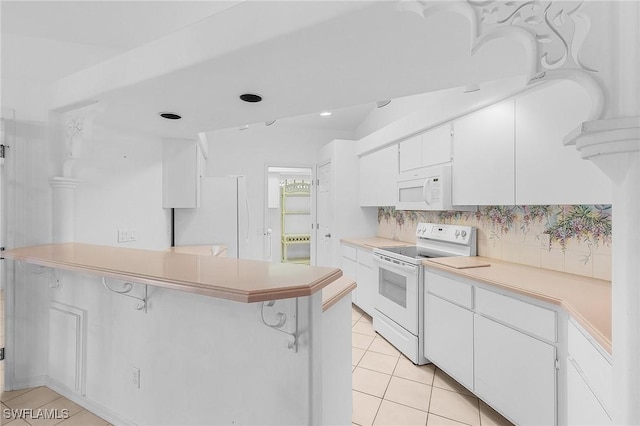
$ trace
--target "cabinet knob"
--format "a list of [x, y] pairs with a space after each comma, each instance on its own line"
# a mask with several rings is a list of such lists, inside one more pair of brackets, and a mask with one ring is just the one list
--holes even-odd
[[325, 234], [325, 238], [331, 238], [331, 234], [329, 233], [327, 234]]

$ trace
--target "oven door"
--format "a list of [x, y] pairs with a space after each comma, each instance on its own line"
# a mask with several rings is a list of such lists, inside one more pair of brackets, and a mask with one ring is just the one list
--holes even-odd
[[418, 336], [418, 314], [420, 273], [421, 267], [400, 261], [390, 259], [377, 253], [374, 257], [379, 269], [379, 280], [375, 303], [376, 309], [414, 335]]

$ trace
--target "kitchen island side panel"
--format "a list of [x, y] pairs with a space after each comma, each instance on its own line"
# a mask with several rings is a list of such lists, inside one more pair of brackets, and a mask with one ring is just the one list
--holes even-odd
[[[311, 296], [277, 301], [275, 306], [264, 309], [264, 319], [270, 323], [277, 323], [277, 312], [284, 312], [288, 319], [282, 330], [299, 332], [297, 352], [288, 348], [289, 336], [264, 325], [261, 320], [261, 303], [243, 303], [149, 286], [148, 312], [135, 310], [137, 301], [110, 292], [101, 285], [101, 278], [75, 272], [59, 271], [60, 287], [53, 291], [52, 299], [56, 303], [84, 310], [86, 315], [85, 397], [66, 387], [56, 388], [80, 403], [85, 403], [108, 420], [143, 424], [322, 424], [322, 382], [322, 292], [317, 292]], [[139, 386], [133, 383], [132, 371], [139, 368]], [[135, 283], [132, 293], [139, 295], [145, 287]], [[122, 282], [110, 279], [109, 284], [116, 289], [122, 288]], [[49, 364], [49, 376], [54, 378], [60, 375]], [[62, 336], [50, 335], [50, 342], [57, 342]]]

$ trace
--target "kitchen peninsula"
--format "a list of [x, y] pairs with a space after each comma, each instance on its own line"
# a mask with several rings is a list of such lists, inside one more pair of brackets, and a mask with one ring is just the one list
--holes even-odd
[[350, 329], [350, 293], [356, 284], [342, 277], [340, 269], [282, 264], [170, 252], [67, 243], [8, 250], [3, 254], [34, 274], [49, 274], [50, 302], [48, 320], [49, 339], [34, 342], [37, 350], [49, 354], [46, 374], [23, 379], [24, 386], [46, 385], [114, 423], [123, 424], [301, 424], [345, 424], [351, 420]]

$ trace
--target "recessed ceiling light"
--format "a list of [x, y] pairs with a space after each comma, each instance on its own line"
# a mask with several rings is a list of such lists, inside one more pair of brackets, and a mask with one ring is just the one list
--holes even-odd
[[262, 101], [262, 97], [260, 95], [256, 94], [249, 93], [245, 93], [245, 94], [240, 95], [240, 99], [246, 102], [252, 103], [256, 103]]
[[381, 108], [386, 106], [392, 101], [390, 100], [384, 100], [380, 101], [377, 101], [376, 104], [377, 108]]
[[249, 125], [244, 125], [240, 127], [239, 126], [239, 130], [247, 130], [249, 127]]
[[466, 86], [465, 87], [463, 93], [470, 93], [475, 92], [480, 90], [480, 88], [479, 84], [475, 83], [474, 84], [470, 84]]
[[276, 120], [269, 120], [271, 121], [266, 121], [265, 124], [266, 126], [270, 126], [276, 122]]
[[174, 113], [170, 112], [163, 112], [158, 114], [163, 118], [170, 120], [178, 120], [182, 118], [179, 114]]
[[327, 111], [323, 112], [322, 113], [321, 111], [320, 116], [331, 116], [332, 114], [331, 112]]

